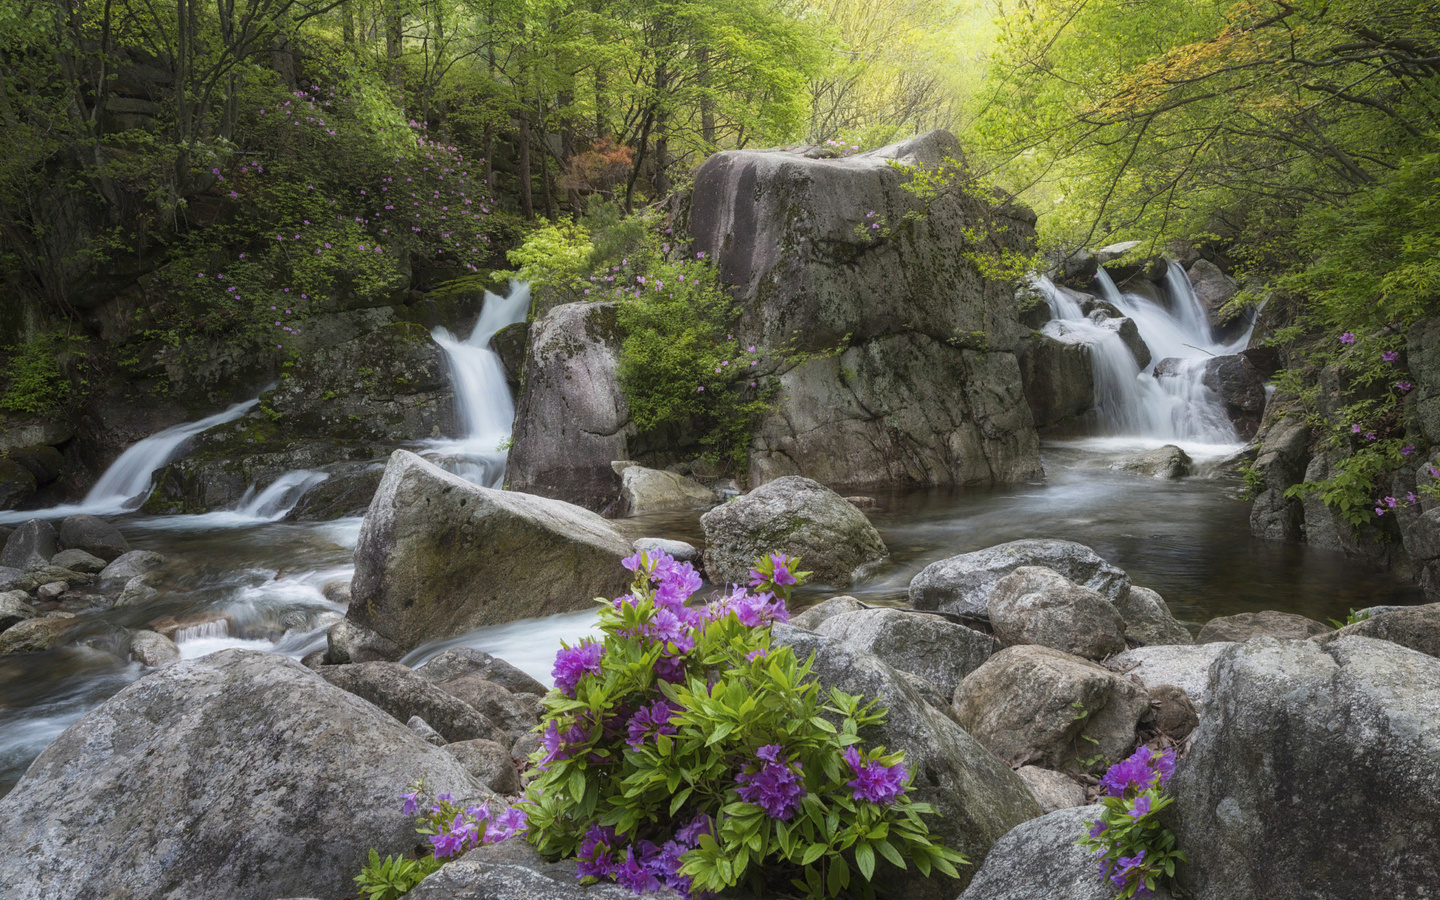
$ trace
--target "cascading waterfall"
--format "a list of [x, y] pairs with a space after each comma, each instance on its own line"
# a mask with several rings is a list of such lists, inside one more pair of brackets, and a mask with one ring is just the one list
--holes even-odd
[[498, 355], [490, 346], [491, 339], [502, 328], [525, 320], [529, 308], [530, 290], [528, 285], [512, 282], [508, 297], [486, 292], [481, 314], [469, 337], [462, 341], [444, 327], [437, 327], [431, 335], [446, 354], [456, 395], [459, 438], [432, 442], [431, 448], [446, 457], [450, 468], [469, 480], [487, 487], [500, 487], [503, 483], [505, 461], [515, 413], [514, 402], [506, 383], [503, 365]]
[[[1229, 342], [1215, 341], [1206, 312], [1196, 296], [1183, 269], [1172, 261], [1165, 277], [1173, 309], [1165, 308], [1140, 295], [1120, 291], [1103, 267], [1095, 276], [1103, 298], [1133, 322], [1152, 354], [1151, 362], [1143, 370], [1119, 333], [1117, 319], [1086, 315], [1080, 302], [1042, 276], [1037, 283], [1050, 308], [1052, 319], [1042, 330], [1048, 336], [1069, 343], [1084, 343], [1089, 349], [1094, 373], [1096, 409], [1102, 428], [1109, 435], [1211, 444], [1233, 444], [1239, 439], [1217, 395], [1201, 381], [1207, 359], [1239, 352], [1248, 344], [1250, 329]], [[1166, 377], [1155, 378], [1155, 367], [1166, 358], [1176, 360]]]
[[143, 439], [125, 450], [105, 472], [81, 503], [63, 505], [44, 510], [17, 511], [0, 515], [0, 523], [35, 518], [56, 518], [75, 514], [114, 515], [134, 511], [144, 504], [154, 487], [153, 477], [155, 472], [178, 457], [189, 439], [211, 428], [238, 419], [257, 406], [258, 398], [234, 404], [224, 411], [197, 421], [174, 426]]

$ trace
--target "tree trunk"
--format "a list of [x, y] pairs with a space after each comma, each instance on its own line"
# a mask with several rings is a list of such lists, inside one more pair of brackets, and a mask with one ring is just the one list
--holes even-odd
[[402, 16], [396, 5], [397, 0], [389, 0], [384, 10], [385, 20], [386, 56], [389, 63], [389, 79], [394, 86], [404, 88], [404, 77], [400, 62], [400, 58], [403, 36], [402, 30], [403, 26]]
[[708, 48], [702, 47], [697, 49], [697, 79], [701, 88], [700, 103], [702, 140], [704, 144], [704, 150], [707, 155], [714, 152], [716, 148], [716, 120], [713, 99], [709, 92], [711, 82], [710, 67], [710, 52]]
[[534, 219], [534, 209], [531, 179], [531, 130], [528, 111], [522, 111], [519, 116], [519, 125], [517, 143], [519, 190], [522, 216], [528, 221]]

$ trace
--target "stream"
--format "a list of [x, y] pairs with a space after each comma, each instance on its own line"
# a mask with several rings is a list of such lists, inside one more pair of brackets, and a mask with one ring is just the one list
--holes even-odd
[[[1339, 619], [1351, 608], [1421, 602], [1418, 588], [1332, 553], [1252, 539], [1240, 479], [1218, 465], [1244, 448], [1203, 388], [1179, 378], [1154, 379], [1149, 370], [1166, 355], [1198, 358], [1244, 346], [1244, 338], [1220, 345], [1201, 332], [1187, 284], [1173, 289], [1170, 310], [1101, 283], [1102, 293], [1135, 320], [1156, 358], [1143, 372], [1112, 330], [1098, 327], [1050, 285], [1053, 320], [1045, 329], [1091, 345], [1102, 427], [1110, 436], [1043, 444], [1045, 482], [970, 489], [919, 488], [876, 494], [870, 516], [893, 553], [887, 566], [847, 592], [872, 604], [904, 605], [909, 580], [924, 566], [941, 558], [1021, 538], [1062, 538], [1084, 543], [1164, 597], [1179, 620], [1200, 623], [1214, 616], [1268, 609]], [[173, 563], [153, 602], [84, 614], [84, 639], [48, 652], [0, 656], [0, 795], [7, 793], [42, 749], [77, 718], [149, 670], [123, 660], [124, 631], [169, 616], [179, 622], [174, 638], [185, 659], [231, 647], [249, 647], [298, 658], [325, 646], [325, 630], [344, 615], [344, 607], [326, 598], [326, 587], [348, 581], [360, 519], [297, 525], [282, 518], [323, 473], [297, 472], [246, 498], [232, 511], [154, 518], [131, 513], [148, 496], [150, 474], [182, 451], [185, 439], [201, 431], [199, 421], [147, 438], [121, 456], [83, 503], [17, 516], [57, 518], [78, 511], [109, 515], [133, 547], [166, 553]], [[478, 484], [500, 484], [513, 404], [488, 338], [503, 325], [524, 319], [529, 295], [520, 286], [507, 299], [491, 295], [470, 340], [435, 334], [451, 363], [459, 404], [466, 412], [463, 437], [417, 444], [415, 449]], [[415, 649], [402, 661], [413, 666], [455, 645], [475, 647], [500, 656], [548, 684], [555, 648], [592, 631], [593, 613], [584, 611], [483, 629]], [[1196, 476], [1165, 482], [1109, 468], [1121, 456], [1169, 443], [1180, 444], [1196, 462]], [[698, 511], [631, 518], [614, 523], [625, 535], [675, 538], [703, 545]], [[242, 415], [249, 405], [241, 404], [206, 420], [212, 425]], [[806, 604], [834, 592], [807, 588], [798, 598]]]

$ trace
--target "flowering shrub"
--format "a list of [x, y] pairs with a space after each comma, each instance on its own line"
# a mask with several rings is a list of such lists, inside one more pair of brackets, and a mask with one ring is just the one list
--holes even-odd
[[1158, 753], [1143, 744], [1131, 757], [1112, 766], [1101, 780], [1107, 794], [1101, 801], [1104, 811], [1079, 842], [1096, 856], [1099, 875], [1110, 880], [1117, 890], [1116, 899], [1151, 896], [1161, 876], [1173, 877], [1176, 861], [1185, 861], [1184, 852], [1174, 849], [1175, 836], [1159, 824], [1158, 813], [1174, 800], [1161, 792], [1176, 768], [1174, 750]]
[[883, 721], [884, 711], [838, 690], [826, 696], [790, 648], [772, 646], [769, 624], [787, 620], [786, 599], [804, 577], [795, 558], [776, 553], [758, 561], [749, 585], [718, 593], [702, 609], [685, 605], [702, 583], [694, 568], [660, 552], [625, 559], [635, 576], [630, 594], [603, 603], [598, 619], [603, 638], [559, 651], [532, 782], [519, 806], [528, 814], [528, 838], [547, 856], [575, 857], [583, 882], [614, 881], [640, 892], [668, 886], [688, 896], [701, 896], [745, 882], [758, 891], [786, 883], [808, 897], [833, 896], [844, 890], [866, 896], [879, 856], [896, 865], [952, 874], [964, 858], [933, 840], [921, 816], [934, 810], [907, 797], [909, 777], [901, 754], [861, 745], [860, 729]]

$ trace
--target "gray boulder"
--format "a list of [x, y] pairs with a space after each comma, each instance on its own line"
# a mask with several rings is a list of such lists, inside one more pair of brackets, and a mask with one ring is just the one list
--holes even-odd
[[180, 653], [175, 643], [167, 637], [150, 630], [136, 630], [131, 632], [129, 645], [131, 658], [142, 665], [152, 668], [163, 667], [180, 661]]
[[1060, 772], [1028, 765], [1016, 769], [1016, 774], [1026, 783], [1043, 811], [1049, 813], [1058, 810], [1086, 805], [1086, 788], [1072, 778]]
[[95, 516], [81, 514], [67, 517], [61, 522], [58, 534], [60, 545], [68, 549], [79, 549], [111, 563], [130, 549], [128, 543], [119, 530], [108, 522]]
[[18, 623], [30, 619], [35, 618], [38, 614], [34, 607], [29, 604], [29, 595], [22, 591], [6, 591], [0, 593], [0, 633]]
[[1187, 453], [1178, 446], [1167, 445], [1162, 447], [1126, 456], [1111, 465], [1112, 469], [1133, 473], [1164, 480], [1177, 480], [1193, 473], [1193, 462]]
[[827, 637], [839, 640], [861, 651], [871, 654], [892, 667], [922, 677], [934, 684], [944, 696], [951, 696], [961, 680], [1000, 648], [993, 637], [933, 615], [890, 608], [874, 608], [839, 614], [824, 620], [814, 630]]
[[397, 660], [404, 654], [398, 644], [348, 619], [336, 623], [327, 630], [327, 647], [323, 659], [326, 664], [333, 665]]
[[1219, 325], [1228, 320], [1220, 318], [1219, 310], [1238, 292], [1238, 284], [1226, 275], [1217, 265], [1203, 258], [1195, 261], [1187, 271], [1191, 285], [1197, 299], [1209, 315], [1212, 325]]
[[1312, 639], [1323, 644], [1344, 637], [1352, 635], [1374, 638], [1391, 642], [1440, 659], [1440, 604], [1428, 604], [1420, 606], [1395, 609], [1374, 614], [1367, 618], [1333, 632], [1324, 633]]
[[[617, 884], [607, 883], [584, 886], [578, 881], [574, 859], [549, 864], [525, 841], [512, 838], [503, 842], [484, 846], [448, 863], [405, 895], [408, 900], [635, 900], [635, 892]], [[643, 895], [656, 900], [678, 900], [678, 895], [668, 888]]]
[[1133, 585], [1127, 596], [1114, 603], [1125, 622], [1125, 638], [1138, 642], [1142, 645], [1164, 645], [1168, 644], [1189, 645], [1194, 643], [1194, 639], [1187, 628], [1174, 618], [1162, 597], [1153, 590]]
[[1229, 642], [1243, 642], [1257, 636], [1266, 636], [1284, 639], [1301, 640], [1327, 633], [1333, 630], [1327, 625], [1297, 614], [1267, 610], [1259, 612], [1245, 613], [1213, 618], [1202, 627], [1195, 643], [1202, 644], [1220, 641]]
[[1212, 667], [1212, 701], [1170, 786], [1177, 800], [1165, 816], [1191, 861], [1179, 869], [1180, 885], [1197, 896], [1244, 900], [1298, 900], [1306, 898], [1440, 897], [1440, 766], [1440, 660], [1387, 642], [1349, 635], [1327, 644], [1259, 638], [1227, 649]]
[[51, 565], [88, 574], [97, 574], [107, 566], [106, 561], [82, 549], [67, 549], [55, 554], [50, 561]]
[[57, 535], [52, 525], [43, 519], [31, 519], [20, 525], [7, 539], [0, 554], [0, 566], [29, 570], [45, 566], [57, 552]]
[[1267, 401], [1264, 379], [1260, 372], [1248, 358], [1242, 355], [1229, 355], [1212, 358], [1206, 362], [1201, 380], [1204, 385], [1214, 391], [1225, 406], [1227, 414], [1242, 439], [1248, 440], [1256, 435]]
[[33, 576], [18, 568], [0, 566], [0, 591], [17, 591], [26, 592], [36, 587], [37, 583]]
[[501, 742], [508, 746], [522, 734], [535, 728], [540, 723], [534, 705], [516, 696], [502, 686], [472, 675], [437, 683], [437, 687], [484, 715], [503, 735]]
[[522, 787], [519, 771], [506, 745], [483, 739], [447, 743], [444, 748], [478, 781], [499, 794], [510, 795], [519, 793]]
[[987, 616], [989, 598], [995, 584], [1021, 566], [1042, 566], [1053, 570], [1076, 583], [1099, 592], [1113, 603], [1123, 598], [1130, 588], [1130, 579], [1122, 570], [1108, 563], [1091, 549], [1075, 542], [1056, 540], [1019, 540], [948, 558], [929, 565], [911, 580], [908, 599], [915, 608], [938, 610], [954, 613]]
[[0, 882], [7, 886], [7, 900], [51, 900], [62, 897], [125, 898], [129, 900], [260, 900], [312, 894], [335, 898], [354, 891], [352, 878], [372, 847], [382, 855], [407, 852], [416, 842], [413, 819], [402, 814], [397, 795], [419, 777], [431, 792], [451, 791], [461, 804], [491, 797], [448, 753], [428, 745], [372, 705], [331, 686], [295, 662], [276, 655], [233, 649], [163, 668], [129, 686], [73, 724], [42, 753], [0, 805]]
[[447, 741], [421, 717], [417, 715], [409, 718], [405, 724], [410, 730], [423, 740], [434, 746], [442, 747], [447, 745]]
[[847, 595], [829, 598], [792, 616], [789, 624], [808, 630], [817, 631], [823, 622], [833, 617], [846, 613], [862, 611], [868, 608], [861, 601]]
[[1259, 443], [1258, 454], [1252, 468], [1258, 479], [1250, 517], [1251, 533], [1267, 540], [1298, 542], [1301, 538], [1304, 517], [1303, 504], [1299, 499], [1284, 497], [1286, 490], [1303, 480], [1309, 461], [1310, 428], [1301, 415], [1290, 416], [1282, 411], [1267, 416], [1257, 437]]
[[501, 736], [499, 729], [488, 719], [472, 707], [399, 663], [382, 661], [336, 666], [325, 666], [316, 670], [327, 682], [374, 704], [404, 723], [414, 716], [418, 716], [450, 742], [483, 738], [493, 740]]
[[609, 302], [563, 304], [555, 307], [532, 323], [524, 383], [517, 402], [512, 445], [505, 470], [508, 488], [562, 500], [599, 512], [615, 501], [621, 479], [610, 462], [629, 458], [628, 441], [633, 429], [618, 374], [621, 339], [617, 321], [617, 304]]
[[114, 606], [121, 607], [142, 605], [152, 602], [160, 596], [159, 591], [149, 585], [149, 575], [138, 575], [128, 580], [115, 601]]
[[1000, 758], [1014, 765], [1030, 764], [1069, 772], [1102, 771], [1110, 763], [1124, 758], [1136, 744], [1136, 726], [1150, 706], [1150, 696], [1139, 686], [1090, 661], [1046, 647], [1022, 646], [1005, 648], [960, 683], [953, 700], [961, 726]]
[[1203, 713], [1209, 700], [1209, 672], [1211, 664], [1233, 644], [1225, 642], [1214, 642], [1192, 646], [1162, 645], [1132, 648], [1106, 661], [1106, 665], [1118, 673], [1137, 679], [1148, 688], [1152, 689], [1165, 684], [1178, 686], [1185, 692], [1197, 709]]
[[704, 514], [700, 519], [706, 536], [705, 569], [713, 583], [745, 583], [753, 561], [762, 554], [780, 552], [801, 558], [801, 570], [812, 572], [811, 583], [845, 587], [875, 568], [889, 555], [884, 542], [864, 514], [833, 491], [808, 478], [790, 476], [779, 478]]
[[1032, 410], [1036, 427], [1042, 429], [1083, 415], [1094, 407], [1094, 377], [1090, 349], [1076, 334], [1059, 327], [1061, 323], [1048, 323], [1044, 331], [1034, 333], [1019, 357], [1024, 395]]
[[34, 475], [29, 469], [15, 461], [5, 458], [0, 458], [0, 510], [9, 510], [19, 508], [33, 497], [37, 489], [37, 483]]
[[[1098, 874], [1090, 853], [1075, 843], [1103, 811], [1103, 807], [1096, 805], [1058, 810], [1021, 824], [998, 841], [959, 900], [1113, 900], [1116, 892], [1112, 885]], [[1154, 900], [1170, 900], [1170, 894], [1161, 887], [1152, 896]]]
[[503, 660], [475, 648], [457, 647], [444, 651], [415, 670], [418, 675], [434, 683], [441, 684], [467, 678], [474, 678], [495, 683], [516, 695], [524, 693], [542, 695], [548, 692], [548, 688], [521, 670]]
[[[1024, 332], [1018, 321], [1012, 284], [986, 276], [966, 258], [974, 253], [963, 236], [981, 222], [999, 224], [984, 241], [987, 251], [1019, 250], [1028, 244], [1034, 218], [1014, 204], [996, 210], [986, 198], [953, 191], [924, 204], [902, 187], [906, 177], [891, 164], [933, 165], [964, 155], [954, 136], [939, 131], [842, 159], [819, 158], [811, 151], [745, 150], [714, 153], [696, 170], [692, 190], [677, 203], [695, 248], [715, 260], [720, 280], [731, 290], [742, 312], [735, 330], [737, 340], [762, 348], [762, 372], [779, 376], [774, 409], [757, 427], [748, 475], [752, 484], [798, 473], [832, 485], [965, 484], [1026, 480], [1041, 473], [1036, 436], [1014, 352]], [[924, 207], [924, 216], [884, 237], [857, 231], [875, 210], [895, 221]], [[786, 346], [815, 356], [789, 371], [774, 350]]]
[[632, 544], [633, 549], [638, 552], [663, 552], [669, 555], [677, 561], [697, 563], [701, 563], [701, 553], [696, 547], [684, 541], [654, 538], [638, 538]]
[[989, 599], [989, 611], [996, 638], [1005, 645], [1036, 644], [1092, 659], [1101, 659], [1125, 650], [1125, 622], [1115, 605], [1098, 592], [1074, 583], [1053, 570], [1039, 566], [1023, 566], [996, 582]]
[[675, 472], [647, 468], [636, 465], [625, 468], [622, 472], [619, 499], [615, 515], [622, 517], [635, 516], [658, 512], [693, 510], [710, 508], [716, 501], [714, 492], [690, 478]]
[[[798, 659], [815, 658], [813, 672], [824, 689], [835, 688], [872, 699], [888, 709], [887, 723], [861, 734], [865, 746], [883, 745], [889, 750], [904, 750], [906, 765], [913, 774], [912, 796], [935, 807], [937, 815], [927, 821], [932, 831], [976, 864], [983, 860], [991, 845], [1012, 827], [1039, 814], [1039, 808], [1023, 781], [944, 711], [928, 703], [901, 672], [841, 642], [786, 625], [776, 625], [773, 630], [776, 645], [791, 646]], [[887, 870], [875, 880], [882, 896], [912, 900], [952, 900], [975, 870], [962, 867], [959, 880], [921, 877], [912, 869], [902, 872]]]
[[483, 626], [589, 607], [596, 597], [623, 594], [632, 576], [619, 562], [631, 553], [629, 541], [595, 513], [560, 501], [479, 487], [450, 474], [410, 452], [398, 449], [393, 455], [362, 526], [354, 553], [355, 567], [348, 617], [408, 650], [430, 639], [456, 636]]
[[103, 589], [120, 589], [134, 577], [158, 570], [166, 564], [167, 558], [162, 554], [150, 551], [134, 550], [124, 553], [115, 559], [100, 572], [98, 578]]
[[1096, 311], [1089, 315], [1090, 320], [1104, 329], [1118, 335], [1135, 360], [1138, 367], [1142, 370], [1146, 369], [1152, 361], [1152, 353], [1142, 337], [1134, 320], [1123, 316], [1112, 316]]
[[67, 634], [75, 623], [69, 618], [59, 618], [49, 616], [38, 618], [29, 618], [12, 625], [0, 634], [0, 654], [38, 652], [51, 649], [66, 642]]

